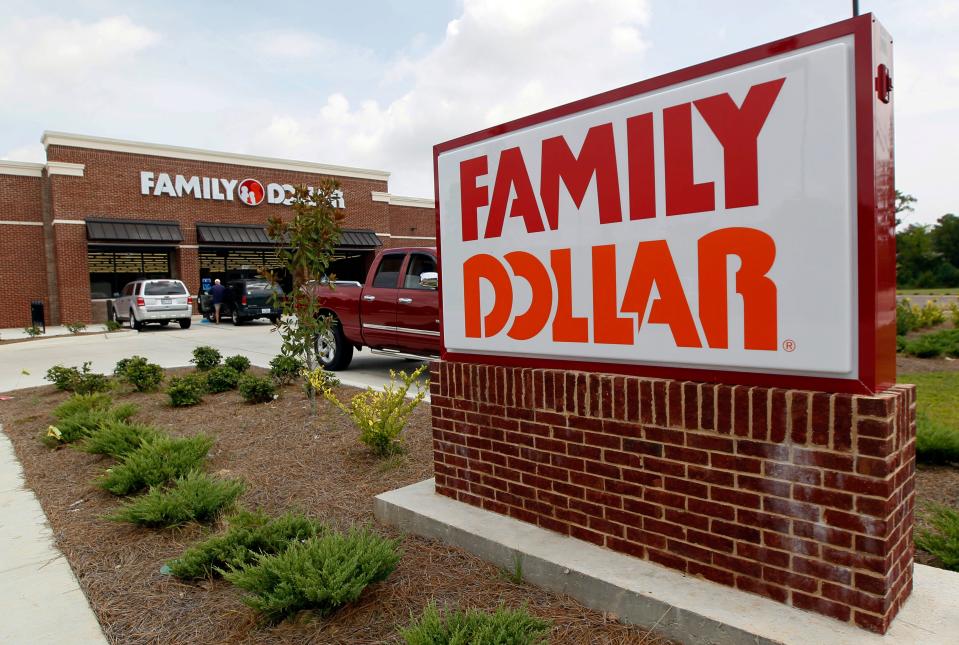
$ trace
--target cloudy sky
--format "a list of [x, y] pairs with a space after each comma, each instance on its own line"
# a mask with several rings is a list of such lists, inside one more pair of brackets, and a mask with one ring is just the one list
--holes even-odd
[[[390, 170], [392, 193], [432, 197], [432, 144], [522, 115], [848, 17], [852, 6], [848, 0], [734, 0], [720, 3], [689, 0], [391, 0], [234, 2], [183, 0], [145, 3], [115, 0], [23, 1], [2, 0], [4, 20], [0, 25], [0, 158], [43, 161], [40, 133], [46, 129]], [[861, 0], [861, 11], [873, 11], [895, 37], [897, 185], [920, 200], [909, 221], [932, 222], [945, 212], [959, 212], [955, 147], [959, 132], [959, 3], [954, 0]]]

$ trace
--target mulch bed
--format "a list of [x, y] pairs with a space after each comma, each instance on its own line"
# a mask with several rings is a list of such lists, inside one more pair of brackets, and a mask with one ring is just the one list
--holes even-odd
[[[67, 396], [48, 386], [12, 392], [14, 399], [0, 403], [0, 417], [26, 473], [27, 485], [35, 491], [54, 531], [58, 547], [66, 555], [108, 638], [117, 643], [395, 643], [398, 628], [420, 613], [432, 597], [442, 606], [492, 608], [527, 605], [532, 614], [554, 621], [550, 643], [625, 643], [665, 645], [668, 641], [643, 628], [625, 626], [570, 599], [528, 585], [511, 583], [501, 570], [457, 548], [413, 536], [403, 537], [403, 556], [396, 571], [385, 581], [367, 589], [359, 601], [324, 620], [304, 611], [297, 620], [272, 627], [259, 624], [254, 613], [241, 602], [241, 592], [222, 580], [185, 583], [159, 572], [163, 564], [211, 532], [201, 525], [162, 531], [142, 529], [101, 519], [117, 507], [118, 499], [91, 484], [113, 462], [69, 448], [50, 451], [37, 438], [51, 422], [50, 410]], [[151, 423], [176, 435], [204, 432], [216, 438], [208, 464], [209, 471], [242, 477], [249, 486], [240, 503], [275, 514], [291, 509], [301, 510], [343, 529], [354, 523], [373, 523], [372, 496], [432, 477], [431, 435], [428, 404], [419, 405], [406, 432], [408, 454], [381, 462], [371, 456], [358, 441], [356, 428], [324, 400], [316, 417], [310, 415], [306, 397], [298, 387], [287, 386], [278, 401], [258, 406], [245, 405], [236, 392], [210, 395], [196, 408], [172, 409], [162, 394], [124, 394], [116, 398], [139, 405], [138, 421]], [[391, 528], [378, 526], [386, 535], [400, 535]], [[357, 391], [340, 388], [341, 399]]]

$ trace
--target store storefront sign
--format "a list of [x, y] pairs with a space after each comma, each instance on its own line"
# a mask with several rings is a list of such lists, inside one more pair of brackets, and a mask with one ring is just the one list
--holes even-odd
[[[257, 206], [265, 201], [270, 204], [291, 205], [295, 189], [291, 184], [268, 183], [264, 186], [260, 181], [252, 178], [238, 179], [176, 175], [146, 171], [139, 171], [141, 194], [159, 197], [163, 196], [177, 198], [191, 196], [195, 199], [222, 201], [239, 201], [250, 206]], [[345, 208], [345, 202], [342, 190], [335, 192], [334, 208]], [[315, 190], [311, 185], [306, 188], [311, 193]]]
[[538, 364], [747, 383], [770, 382], [866, 392], [886, 383], [891, 369], [877, 375], [877, 337], [891, 338], [892, 298], [891, 210], [876, 204], [876, 186], [887, 187], [891, 164], [862, 165], [891, 129], [891, 113], [874, 117], [872, 78], [849, 34], [790, 51], [750, 52], [728, 68], [672, 75], [551, 110], [438, 145], [434, 150], [442, 279], [444, 358], [508, 364]]

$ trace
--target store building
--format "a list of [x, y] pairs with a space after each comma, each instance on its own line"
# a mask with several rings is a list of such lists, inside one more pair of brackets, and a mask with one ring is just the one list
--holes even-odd
[[30, 302], [43, 301], [47, 325], [99, 321], [106, 317], [106, 303], [127, 282], [138, 277], [171, 277], [183, 280], [194, 295], [215, 278], [227, 278], [275, 265], [276, 246], [264, 230], [270, 217], [291, 217], [289, 201], [294, 186], [320, 186], [322, 181], [333, 178], [342, 186], [337, 206], [343, 209], [343, 233], [332, 272], [340, 279], [362, 279], [376, 251], [383, 246], [433, 246], [435, 242], [435, 209], [433, 200], [390, 195], [387, 172], [46, 131], [42, 137], [47, 163], [0, 161], [0, 327], [26, 327], [30, 322]]

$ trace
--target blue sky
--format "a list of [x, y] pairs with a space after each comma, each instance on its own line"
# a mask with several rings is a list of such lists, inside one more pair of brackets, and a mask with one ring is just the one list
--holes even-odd
[[[312, 2], [204, 2], [171, 0], [162, 3], [75, 0], [15, 4], [5, 9], [0, 31], [0, 158], [42, 161], [41, 132], [47, 129], [391, 170], [392, 193], [432, 197], [431, 147], [434, 143], [518, 116], [849, 17], [851, 1], [813, 0], [699, 2], [678, 0], [475, 0]], [[932, 222], [943, 213], [959, 211], [954, 148], [959, 136], [959, 3], [953, 0], [861, 1], [861, 11], [873, 11], [895, 37], [897, 185], [919, 198], [917, 210], [907, 221]]]

